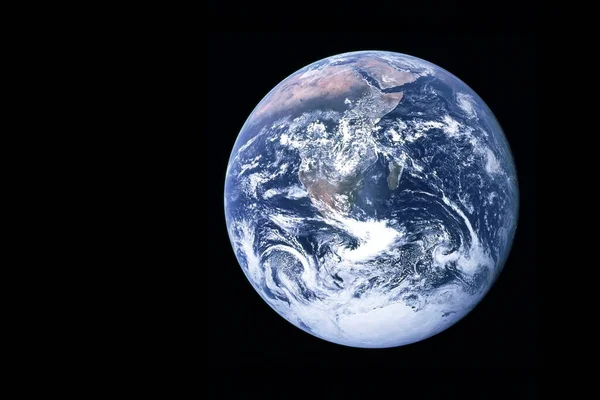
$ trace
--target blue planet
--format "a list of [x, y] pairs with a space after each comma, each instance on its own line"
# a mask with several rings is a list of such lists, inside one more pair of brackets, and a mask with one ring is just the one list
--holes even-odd
[[299, 69], [273, 88], [254, 109], [239, 132], [227, 166], [224, 196], [226, 224], [232, 248], [247, 279], [266, 303], [292, 325], [318, 338], [341, 345], [364, 348], [382, 348], [400, 346], [424, 340], [450, 327], [472, 310], [488, 292], [505, 265], [517, 226], [519, 194], [515, 167], [510, 149], [499, 123], [484, 101], [460, 79], [438, 66], [410, 55], [381, 51], [361, 51], [332, 56]]

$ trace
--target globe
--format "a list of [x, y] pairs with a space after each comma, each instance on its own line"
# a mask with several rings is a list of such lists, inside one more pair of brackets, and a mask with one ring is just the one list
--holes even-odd
[[244, 274], [261, 298], [284, 319], [311, 335], [333, 343], [360, 348], [387, 348], [418, 342], [444, 331], [469, 313], [489, 291], [504, 266], [512, 244], [518, 218], [518, 186], [511, 151], [499, 123], [482, 99], [461, 80], [437, 65], [409, 55], [380, 51], [343, 53], [315, 62], [293, 73], [270, 91], [249, 115], [236, 140], [227, 167], [224, 195], [225, 217], [231, 245]]

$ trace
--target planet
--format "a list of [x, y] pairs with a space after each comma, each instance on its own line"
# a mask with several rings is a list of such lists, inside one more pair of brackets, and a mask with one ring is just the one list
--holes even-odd
[[327, 342], [358, 348], [389, 348], [422, 341], [451, 327], [472, 310], [490, 290], [504, 266], [510, 252], [518, 218], [519, 193], [515, 166], [507, 139], [491, 110], [470, 87], [445, 69], [417, 57], [385, 51], [361, 51], [336, 55], [315, 62], [287, 76], [258, 103], [239, 132], [228, 161], [224, 189], [225, 220], [232, 248], [246, 278], [268, 306], [296, 327]]

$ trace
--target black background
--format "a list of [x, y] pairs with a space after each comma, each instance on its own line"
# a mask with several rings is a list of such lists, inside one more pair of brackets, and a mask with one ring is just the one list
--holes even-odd
[[[240, 33], [211, 32], [206, 35], [207, 45], [205, 147], [205, 178], [209, 182], [205, 193], [209, 196], [207, 233], [211, 239], [211, 252], [218, 255], [203, 270], [208, 332], [206, 340], [209, 366], [222, 367], [298, 366], [303, 367], [322, 366], [326, 367], [361, 366], [394, 367], [532, 367], [538, 364], [537, 343], [538, 305], [536, 294], [536, 275], [538, 266], [536, 199], [539, 138], [537, 93], [536, 40], [532, 35], [482, 35], [386, 33]], [[293, 72], [317, 60], [339, 53], [360, 50], [384, 50], [410, 54], [437, 64], [460, 78], [484, 99], [499, 121], [510, 144], [517, 168], [520, 192], [520, 212], [513, 248], [503, 271], [490, 292], [473, 311], [451, 328], [422, 342], [392, 349], [358, 349], [332, 344], [309, 335], [287, 322], [268, 306], [253, 289], [238, 264], [227, 235], [223, 210], [223, 189], [227, 162], [238, 133], [252, 110], [273, 87]]]

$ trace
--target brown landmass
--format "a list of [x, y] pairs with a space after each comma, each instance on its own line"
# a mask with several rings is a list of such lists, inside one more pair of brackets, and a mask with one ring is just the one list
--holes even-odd
[[307, 189], [310, 196], [313, 200], [322, 202], [331, 209], [335, 209], [334, 197], [339, 190], [337, 186], [321, 178], [317, 178], [309, 182], [302, 182]]
[[[338, 99], [347, 96], [351, 98], [364, 94], [371, 87], [353, 67], [358, 66], [367, 72], [378, 81], [381, 88], [387, 88], [401, 85], [405, 83], [412, 82], [418, 78], [410, 72], [398, 71], [383, 61], [376, 58], [367, 58], [350, 65], [332, 66], [325, 67], [320, 70], [314, 70], [293, 76], [288, 79], [262, 102], [254, 112], [252, 118], [254, 120], [259, 119], [267, 115], [298, 107], [304, 102], [320, 98], [325, 99]], [[380, 93], [385, 102], [398, 104], [402, 96], [395, 93], [385, 94]]]
[[329, 98], [339, 98], [347, 94], [354, 92], [359, 89], [368, 90], [368, 85], [362, 78], [359, 73], [350, 67], [346, 66], [333, 66], [327, 67], [322, 70], [316, 70], [294, 76], [289, 79], [280, 87], [269, 96], [255, 111], [253, 115], [253, 119], [258, 119], [266, 115], [293, 108], [298, 106], [303, 102], [318, 98], [328, 99]]
[[384, 115], [392, 111], [399, 103], [403, 96], [403, 92], [396, 92], [392, 93], [382, 93], [378, 95], [379, 99], [382, 103], [380, 107], [380, 119]]
[[377, 80], [381, 88], [383, 89], [391, 87], [398, 86], [415, 81], [418, 77], [409, 72], [399, 71], [394, 68], [384, 61], [374, 58], [365, 58], [360, 60], [355, 64], [370, 74], [370, 76]]

